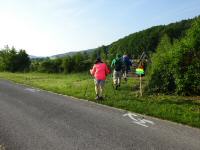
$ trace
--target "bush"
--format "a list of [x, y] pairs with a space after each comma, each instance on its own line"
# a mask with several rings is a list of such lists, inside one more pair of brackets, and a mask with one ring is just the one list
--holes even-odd
[[172, 47], [172, 43], [171, 45], [170, 38], [166, 35], [164, 35], [164, 36], [161, 40], [156, 51], [157, 52], [153, 54], [151, 60], [152, 64], [149, 66], [147, 76], [147, 85], [146, 90], [150, 93], [165, 93], [170, 94], [168, 93], [173, 93], [175, 88], [174, 78], [172, 73], [169, 68], [171, 68], [170, 65], [170, 53], [169, 51]]
[[19, 52], [18, 53], [14, 47], [13, 47], [10, 49], [7, 45], [5, 48], [0, 51], [0, 71], [4, 71], [17, 72], [22, 72], [27, 71], [29, 70], [30, 62], [31, 64], [30, 59], [28, 55], [25, 50], [19, 50]]
[[173, 62], [173, 66], [178, 66], [178, 68], [173, 70], [173, 71], [175, 75], [175, 81], [177, 86], [176, 91], [177, 94], [186, 95], [198, 95], [200, 92], [200, 19], [197, 19], [194, 23], [192, 27], [188, 32], [187, 36], [178, 43], [175, 47], [175, 58]]
[[179, 95], [199, 95], [200, 91], [200, 20], [198, 17], [194, 22], [192, 26], [188, 31], [186, 36], [179, 41], [177, 41], [172, 44], [170, 43], [170, 39], [165, 35], [158, 46], [156, 52], [152, 57], [152, 63], [149, 67], [149, 71], [147, 77], [147, 83], [146, 90], [150, 93], [154, 92], [157, 93], [175, 93]]

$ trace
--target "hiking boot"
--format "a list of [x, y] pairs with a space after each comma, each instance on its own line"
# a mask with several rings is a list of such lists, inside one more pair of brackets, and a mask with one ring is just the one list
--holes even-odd
[[125, 82], [127, 82], [127, 78], [124, 78]]
[[98, 96], [96, 96], [95, 100], [99, 100], [101, 98]]
[[105, 99], [101, 96], [100, 95], [99, 100], [103, 100]]

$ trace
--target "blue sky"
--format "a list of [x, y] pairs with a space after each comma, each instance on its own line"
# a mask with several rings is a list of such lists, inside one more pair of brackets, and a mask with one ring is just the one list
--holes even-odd
[[38, 56], [49, 56], [66, 52], [82, 50], [99, 47], [100, 46], [109, 44], [127, 35], [156, 25], [167, 24], [185, 19], [191, 18], [200, 15], [200, 0], [0, 0], [0, 17], [1, 21], [0, 26], [0, 48], [2, 48], [6, 45], [13, 46], [18, 49], [25, 49], [28, 54]]

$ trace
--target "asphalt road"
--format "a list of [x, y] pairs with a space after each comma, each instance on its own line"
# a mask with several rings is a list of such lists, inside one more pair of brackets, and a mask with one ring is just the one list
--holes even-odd
[[59, 95], [44, 91], [34, 89], [29, 87], [16, 84], [4, 80], [0, 80], [0, 145], [5, 145], [6, 150], [200, 150], [200, 130], [198, 129], [170, 122], [136, 114], [116, 109], [90, 102]]

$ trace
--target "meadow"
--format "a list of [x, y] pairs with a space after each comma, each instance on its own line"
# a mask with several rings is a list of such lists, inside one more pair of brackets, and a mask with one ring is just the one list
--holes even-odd
[[[111, 75], [108, 76], [106, 81], [104, 93], [105, 99], [102, 101], [95, 101], [94, 82], [92, 77], [88, 73], [60, 74], [32, 73], [16, 73], [0, 72], [0, 79], [4, 79], [13, 81], [19, 83], [28, 85], [39, 88], [45, 90], [50, 91], [61, 94], [75, 97], [87, 100], [117, 108], [123, 109], [129, 111], [147, 115], [152, 116], [159, 118], [176, 122], [195, 127], [200, 128], [200, 97], [189, 97], [170, 95], [154, 95], [152, 92], [152, 95], [144, 95], [141, 97], [139, 93], [139, 78], [135, 77], [129, 77], [127, 83], [123, 80], [119, 90], [114, 90], [112, 83], [112, 79]], [[145, 85], [145, 80], [143, 77], [143, 82]]]

